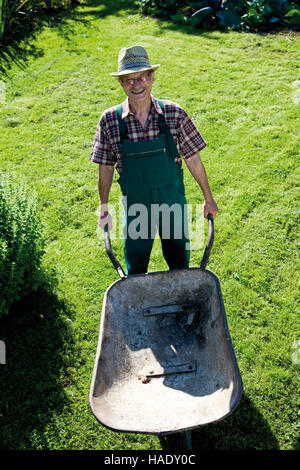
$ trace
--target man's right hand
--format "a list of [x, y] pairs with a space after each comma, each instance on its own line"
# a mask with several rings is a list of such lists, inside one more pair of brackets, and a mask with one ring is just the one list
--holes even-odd
[[100, 208], [98, 216], [97, 223], [103, 230], [105, 226], [108, 225], [109, 230], [112, 230], [112, 218], [108, 210], [107, 204], [105, 204], [100, 207]]

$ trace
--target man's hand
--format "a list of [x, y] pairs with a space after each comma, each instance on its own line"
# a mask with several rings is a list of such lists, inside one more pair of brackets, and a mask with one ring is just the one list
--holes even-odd
[[107, 224], [110, 231], [112, 228], [112, 218], [108, 210], [108, 208], [107, 204], [104, 204], [100, 206], [97, 223], [103, 229]]
[[204, 213], [204, 217], [207, 218], [210, 213], [213, 217], [214, 218], [219, 210], [217, 205], [214, 199], [212, 198], [210, 199], [205, 199], [205, 201], [203, 207]]

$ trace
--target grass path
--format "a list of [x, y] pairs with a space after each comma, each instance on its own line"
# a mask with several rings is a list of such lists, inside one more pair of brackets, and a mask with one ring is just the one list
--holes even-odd
[[[34, 295], [15, 307], [10, 317], [0, 322], [0, 338], [7, 344], [7, 364], [1, 367], [5, 388], [0, 398], [1, 436], [2, 447], [12, 449], [162, 449], [165, 443], [154, 436], [130, 435], [108, 431], [96, 422], [89, 409], [88, 396], [96, 348], [103, 294], [117, 277], [96, 234], [97, 186], [97, 167], [88, 161], [98, 119], [104, 109], [123, 100], [122, 90], [108, 73], [116, 69], [118, 52], [123, 46], [141, 43], [147, 48], [152, 61], [161, 64], [153, 90], [154, 96], [171, 99], [182, 105], [192, 117], [208, 144], [202, 155], [220, 211], [215, 224], [215, 241], [208, 267], [220, 280], [231, 335], [244, 383], [245, 393], [237, 410], [223, 422], [194, 431], [195, 449], [294, 449], [298, 447], [299, 423], [298, 412], [299, 368], [296, 341], [300, 339], [297, 304], [299, 259], [297, 249], [298, 226], [297, 189], [299, 178], [299, 38], [293, 36], [211, 32], [202, 33], [139, 16], [133, 3], [126, 0], [99, 2], [88, 0], [73, 12], [60, 15], [60, 22], [44, 26], [24, 47], [14, 61], [1, 59], [2, 78], [0, 100], [0, 168], [12, 171], [37, 192], [47, 240], [43, 267], [49, 278], [47, 290]], [[202, 204], [201, 195], [189, 174], [185, 171], [188, 199], [193, 204]], [[157, 243], [151, 260], [150, 271], [165, 269]], [[203, 248], [200, 244], [192, 253], [192, 266], [199, 266]], [[122, 262], [122, 242], [116, 238], [113, 248]], [[112, 190], [113, 201], [118, 205], [119, 191], [116, 183]]]

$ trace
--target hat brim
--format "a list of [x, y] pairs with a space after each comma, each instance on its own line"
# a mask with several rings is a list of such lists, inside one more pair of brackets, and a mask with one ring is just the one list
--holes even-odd
[[154, 71], [160, 67], [160, 64], [156, 64], [154, 65], [149, 67], [145, 67], [143, 66], [132, 69], [127, 69], [120, 72], [115, 72], [109, 74], [116, 77], [118, 77], [132, 73], [144, 71], [148, 71], [152, 70]]

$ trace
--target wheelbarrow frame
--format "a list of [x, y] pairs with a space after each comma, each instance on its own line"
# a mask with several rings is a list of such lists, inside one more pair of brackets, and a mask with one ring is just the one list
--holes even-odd
[[[212, 278], [215, 282], [224, 331], [225, 331], [226, 340], [236, 379], [238, 390], [234, 402], [231, 406], [230, 410], [225, 413], [218, 419], [214, 419], [208, 422], [216, 422], [222, 420], [234, 411], [238, 404], [242, 395], [243, 385], [230, 336], [219, 282], [216, 276], [211, 272], [206, 270], [206, 268], [214, 240], [214, 224], [213, 217], [208, 215], [208, 239], [202, 259], [200, 268], [190, 268], [184, 271], [192, 272], [201, 270], [205, 276]], [[190, 442], [190, 437], [189, 433], [191, 429], [202, 426], [202, 424], [194, 425], [190, 427], [184, 427], [181, 429], [162, 431], [161, 430], [145, 431], [141, 430], [125, 429], [107, 423], [99, 415], [94, 405], [94, 394], [96, 381], [98, 373], [98, 362], [100, 356], [105, 327], [104, 320], [105, 315], [101, 315], [100, 333], [96, 358], [94, 368], [90, 393], [90, 405], [93, 413], [97, 420], [102, 424], [113, 431], [141, 433], [161, 435], [165, 435], [177, 433], [183, 435], [184, 433], [188, 442]], [[117, 287], [121, 281], [127, 279], [127, 277], [113, 252], [111, 246], [108, 227], [106, 226], [104, 230], [106, 251], [113, 265], [121, 278], [113, 283], [108, 289], [105, 294], [105, 300], [112, 287]], [[163, 274], [159, 272], [157, 273], [151, 273], [147, 274], [148, 280], [150, 275], [152, 279], [157, 275]], [[134, 275], [129, 278], [138, 278], [145, 275]], [[173, 270], [181, 272], [183, 270]], [[168, 275], [168, 271], [164, 274]]]

